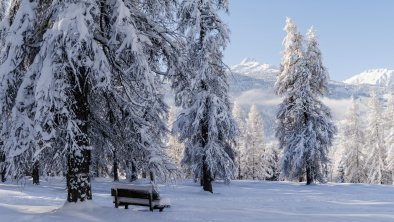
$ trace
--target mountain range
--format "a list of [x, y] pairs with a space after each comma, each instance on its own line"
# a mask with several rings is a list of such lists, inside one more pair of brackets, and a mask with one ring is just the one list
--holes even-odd
[[[265, 124], [265, 130], [268, 138], [273, 137], [275, 125], [275, 115], [277, 107], [281, 100], [275, 93], [275, 84], [279, 71], [278, 67], [268, 64], [261, 63], [252, 58], [247, 58], [242, 60], [239, 64], [231, 66], [231, 74], [229, 75], [230, 93], [234, 101], [242, 106], [246, 117], [251, 105], [256, 104], [261, 114]], [[362, 109], [366, 110], [367, 99], [372, 91], [376, 91], [384, 96], [381, 97], [384, 101], [387, 86], [394, 86], [394, 70], [382, 69], [371, 69], [356, 75], [344, 81], [336, 81], [330, 80], [329, 85], [329, 89], [325, 97], [322, 98], [323, 102], [331, 108], [334, 120], [339, 123], [345, 118], [350, 102], [352, 96], [360, 101]]]

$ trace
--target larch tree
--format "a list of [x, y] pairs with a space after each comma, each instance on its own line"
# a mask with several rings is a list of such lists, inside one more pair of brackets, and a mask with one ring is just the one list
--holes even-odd
[[0, 2], [0, 22], [3, 19], [7, 12], [9, 5], [9, 0], [4, 0]]
[[259, 113], [257, 109], [256, 105], [252, 105], [248, 117], [246, 127], [245, 150], [245, 160], [246, 162], [244, 172], [244, 178], [256, 180], [257, 179], [262, 180], [272, 175], [267, 175], [266, 167], [268, 167], [268, 163], [264, 157], [266, 146], [264, 139], [264, 129], [263, 122]]
[[385, 129], [385, 137], [387, 153], [386, 161], [387, 165], [387, 170], [390, 177], [392, 184], [394, 184], [394, 122], [393, 118], [394, 114], [394, 96], [392, 92], [389, 95], [388, 102], [385, 114], [385, 124], [386, 128]]
[[[165, 145], [162, 139], [168, 131], [165, 122], [167, 111], [160, 85], [164, 77], [172, 75], [178, 69], [174, 64], [178, 59], [177, 43], [169, 24], [165, 19], [173, 15], [174, 11], [163, 13], [163, 9], [174, 10], [172, 1], [125, 1], [117, 0], [77, 1], [73, 0], [59, 1], [22, 1], [14, 0], [11, 6], [15, 5], [15, 10], [9, 10], [9, 14], [18, 18], [2, 24], [8, 34], [1, 38], [1, 43], [6, 44], [9, 37], [16, 34], [14, 42], [10, 41], [6, 48], [13, 50], [2, 51], [1, 74], [3, 84], [0, 95], [2, 118], [8, 118], [2, 128], [7, 156], [10, 162], [10, 172], [23, 172], [23, 164], [44, 156], [65, 157], [67, 177], [68, 202], [77, 202], [91, 199], [90, 168], [93, 145], [103, 144], [114, 162], [114, 173], [118, 162], [134, 161], [136, 169], [164, 177], [173, 170], [173, 166], [165, 154]], [[30, 42], [29, 35], [30, 31], [35, 38]], [[7, 65], [7, 57], [14, 61]]]
[[344, 146], [344, 150], [343, 155], [341, 160], [341, 164], [343, 172], [343, 179], [345, 182], [356, 183], [361, 183], [365, 181], [364, 165], [365, 157], [363, 150], [365, 145], [365, 141], [363, 129], [363, 125], [360, 119], [360, 113], [359, 106], [356, 100], [352, 97], [351, 105], [347, 116], [346, 121], [343, 132], [343, 138], [346, 138], [346, 141], [342, 140], [342, 146]]
[[318, 49], [313, 31], [308, 32], [308, 44], [306, 53], [303, 50], [303, 37], [297, 30], [296, 25], [287, 17], [285, 29], [287, 35], [284, 40], [284, 49], [280, 73], [276, 85], [276, 93], [284, 99], [278, 108], [277, 119], [278, 124], [276, 132], [276, 136], [279, 141], [279, 147], [283, 149], [282, 168], [282, 176], [293, 179], [303, 177], [306, 172], [307, 184], [311, 184], [314, 180], [321, 182], [325, 182], [325, 169], [328, 162], [328, 149], [331, 145], [336, 129], [332, 121], [329, 108], [322, 103], [319, 99], [323, 94], [327, 88], [327, 83], [328, 77], [323, 77], [320, 75], [328, 75], [321, 63], [321, 55]]
[[[4, 156], [8, 170], [11, 176], [19, 178], [26, 171], [37, 171], [39, 157], [33, 153], [38, 150], [39, 145], [35, 143], [34, 127], [31, 119], [34, 112], [30, 112], [30, 116], [22, 115], [20, 111], [28, 110], [33, 111], [32, 103], [31, 99], [33, 95], [31, 89], [24, 102], [17, 102], [21, 84], [27, 70], [32, 63], [38, 51], [37, 46], [40, 42], [44, 33], [43, 28], [48, 20], [46, 12], [48, 5], [45, 1], [41, 3], [38, 1], [23, 1], [13, 0], [0, 23], [0, 45], [1, 51], [0, 58], [0, 102], [1, 134], [2, 147]], [[34, 178], [34, 183], [38, 183], [37, 174], [33, 174]], [[8, 138], [16, 136], [17, 140], [8, 140]], [[11, 135], [16, 132], [19, 135]]]
[[180, 30], [185, 33], [187, 41], [187, 47], [185, 51], [188, 55], [185, 61], [187, 74], [178, 76], [174, 81], [173, 85], [176, 95], [176, 104], [183, 108], [173, 130], [179, 135], [179, 140], [185, 144], [185, 152], [183, 163], [189, 165], [195, 175], [200, 181], [205, 191], [213, 192], [212, 183], [213, 178], [222, 178], [228, 183], [233, 176], [235, 168], [233, 146], [237, 132], [235, 122], [231, 114], [226, 69], [223, 59], [223, 51], [229, 39], [229, 30], [218, 15], [220, 10], [228, 11], [228, 1], [202, 0], [185, 0], [181, 3], [179, 12], [180, 24]]
[[[135, 177], [137, 171], [157, 176], [164, 179], [175, 170], [166, 153], [166, 145], [164, 139], [168, 132], [166, 120], [168, 108], [164, 101], [162, 85], [163, 78], [173, 75], [178, 69], [176, 64], [179, 56], [176, 34], [167, 24], [172, 24], [172, 17], [174, 13], [174, 1], [169, 0], [165, 1], [156, 0], [136, 1], [117, 1], [113, 2], [109, 1], [105, 2], [101, 20], [100, 28], [106, 35], [102, 42], [106, 48], [105, 52], [110, 61], [114, 75], [114, 88], [108, 98], [110, 102], [108, 108], [114, 110], [114, 120], [120, 127], [116, 128], [123, 144], [118, 151], [117, 157], [120, 164], [130, 172], [130, 178]], [[111, 126], [111, 120], [107, 118], [106, 124]], [[111, 141], [115, 143], [119, 139], [115, 136]], [[115, 110], [110, 107], [118, 107]]]
[[367, 175], [367, 182], [375, 184], [382, 184], [385, 171], [386, 163], [386, 153], [384, 141], [384, 135], [381, 110], [382, 110], [382, 106], [377, 92], [372, 92], [370, 100], [368, 104], [369, 113], [368, 124], [366, 138], [366, 147], [368, 148], [364, 167], [366, 171]]
[[264, 160], [263, 162], [267, 165], [264, 167], [265, 173], [264, 171], [265, 178], [263, 179], [267, 180], [272, 181], [277, 181], [279, 180], [280, 172], [280, 152], [277, 147], [277, 144], [269, 143], [271, 144], [267, 144], [265, 151], [263, 154], [263, 158]]
[[237, 169], [237, 179], [241, 179], [243, 178], [243, 174], [245, 170], [246, 161], [245, 156], [246, 155], [245, 148], [246, 127], [245, 116], [244, 112], [242, 108], [239, 104], [235, 102], [233, 108], [232, 113], [236, 123], [237, 123], [238, 128], [239, 132], [237, 137], [236, 140], [236, 149], [237, 157], [235, 162]]
[[[179, 143], [177, 138], [175, 137], [177, 136], [170, 134], [168, 140], [168, 152], [170, 157], [177, 167], [180, 169], [182, 168], [181, 163], [183, 156], [184, 148], [183, 144]], [[177, 111], [176, 107], [172, 106], [170, 109], [168, 121], [168, 127], [171, 129], [177, 118]]]

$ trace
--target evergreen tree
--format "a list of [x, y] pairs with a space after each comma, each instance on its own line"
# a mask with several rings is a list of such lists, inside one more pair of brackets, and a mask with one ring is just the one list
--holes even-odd
[[[2, 79], [12, 79], [1, 83], [6, 86], [1, 88], [1, 117], [5, 119], [2, 129], [7, 157], [11, 161], [9, 171], [22, 177], [25, 166], [45, 158], [44, 166], [50, 163], [48, 157], [66, 157], [68, 198], [69, 202], [85, 201], [91, 199], [90, 172], [92, 145], [103, 145], [102, 151], [112, 155], [107, 161], [113, 161], [113, 171], [116, 178], [118, 164], [122, 163], [125, 169], [132, 160], [131, 168], [164, 177], [174, 168], [166, 156], [163, 136], [168, 132], [165, 122], [167, 111], [160, 85], [164, 77], [174, 73], [177, 67], [173, 65], [178, 59], [177, 43], [171, 30], [166, 28], [174, 11], [163, 13], [163, 9], [173, 10], [173, 1], [106, 1], [102, 0], [92, 1], [16, 1], [10, 6], [17, 5], [9, 14], [19, 18], [9, 20], [14, 22], [2, 22], [9, 35], [17, 34], [14, 42], [7, 43], [8, 34], [1, 38], [2, 43], [15, 50], [2, 51], [1, 75]], [[30, 32], [35, 37], [32, 42], [28, 37]], [[7, 58], [13, 59], [14, 63], [7, 64]], [[26, 22], [21, 26], [16, 22]]]
[[343, 137], [346, 137], [346, 141], [342, 141], [345, 150], [343, 156], [341, 160], [341, 164], [343, 172], [343, 179], [345, 182], [356, 183], [361, 183], [365, 181], [364, 164], [365, 158], [363, 150], [365, 143], [364, 133], [362, 132], [363, 126], [360, 119], [360, 115], [359, 106], [354, 98], [352, 97], [351, 106], [346, 119], [346, 123], [345, 128], [343, 132]]
[[[44, 1], [40, 4], [36, 1], [22, 1], [14, 0], [10, 2], [9, 10], [4, 15], [0, 25], [0, 47], [2, 50], [0, 56], [0, 78], [1, 82], [0, 91], [0, 116], [2, 124], [1, 127], [1, 139], [3, 146], [3, 154], [7, 156], [8, 168], [11, 175], [15, 177], [20, 177], [26, 170], [31, 172], [34, 167], [38, 167], [39, 156], [33, 155], [39, 148], [39, 144], [35, 143], [33, 128], [33, 124], [31, 120], [32, 115], [28, 116], [21, 114], [20, 110], [27, 110], [32, 111], [33, 107], [31, 102], [32, 94], [31, 90], [24, 102], [17, 102], [17, 95], [26, 71], [34, 59], [38, 51], [36, 47], [42, 39], [44, 33], [41, 28], [45, 25], [48, 19], [46, 12], [48, 5]], [[9, 141], [8, 138], [16, 136], [19, 143], [14, 140]], [[19, 135], [11, 135], [16, 132]], [[5, 169], [5, 163], [2, 168]], [[37, 172], [37, 168], [33, 171]], [[14, 148], [10, 149], [11, 145]], [[16, 168], [17, 165], [21, 166]], [[30, 150], [27, 152], [23, 151]]]
[[268, 146], [267, 144], [265, 151], [263, 155], [264, 162], [266, 163], [266, 166], [264, 167], [265, 171], [265, 180], [273, 181], [277, 181], [279, 180], [280, 170], [280, 153], [278, 149], [276, 144], [269, 144]]
[[276, 132], [276, 136], [279, 141], [279, 147], [284, 150], [282, 161], [282, 170], [283, 176], [291, 178], [301, 178], [306, 171], [307, 185], [316, 180], [320, 182], [325, 182], [324, 171], [329, 160], [327, 156], [329, 145], [330, 147], [336, 129], [331, 120], [331, 115], [328, 108], [317, 99], [326, 89], [327, 83], [323, 82], [329, 78], [320, 77], [320, 75], [327, 75], [326, 71], [317, 65], [316, 61], [320, 61], [321, 57], [314, 59], [308, 59], [312, 53], [309, 46], [314, 40], [314, 35], [308, 33], [308, 51], [304, 54], [302, 45], [303, 41], [302, 37], [298, 32], [294, 23], [288, 18], [286, 22], [285, 30], [288, 34], [284, 40], [284, 50], [279, 77], [276, 83], [276, 88], [277, 94], [283, 97], [283, 101], [280, 105], [277, 115], [278, 125]]
[[394, 122], [393, 118], [394, 114], [394, 97], [393, 93], [389, 93], [388, 103], [387, 108], [385, 114], [385, 120], [384, 120], [386, 128], [385, 129], [385, 142], [386, 142], [385, 146], [387, 150], [387, 155], [386, 160], [387, 166], [388, 176], [391, 176], [391, 181], [394, 185]]
[[310, 80], [310, 86], [312, 93], [319, 96], [324, 95], [328, 88], [329, 75], [326, 69], [323, 64], [322, 59], [322, 54], [320, 50], [319, 45], [317, 41], [317, 36], [316, 36], [314, 27], [312, 26], [307, 33], [307, 47], [305, 55], [306, 63], [307, 67], [311, 73], [312, 77]]
[[257, 109], [256, 105], [252, 105], [248, 117], [246, 129], [245, 153], [245, 160], [247, 164], [245, 164], [244, 175], [245, 179], [257, 179], [261, 180], [271, 176], [267, 172], [268, 164], [267, 159], [263, 158], [263, 155], [266, 149], [266, 145], [264, 139], [264, 133], [263, 122]]
[[379, 184], [383, 183], [383, 178], [386, 165], [385, 160], [386, 155], [386, 151], [384, 145], [384, 136], [382, 118], [381, 111], [383, 106], [380, 104], [379, 97], [376, 92], [373, 92], [370, 99], [369, 104], [369, 114], [367, 132], [366, 139], [367, 143], [366, 144], [369, 149], [367, 153], [366, 159], [364, 167], [366, 171], [367, 175], [367, 182], [370, 183]]
[[188, 42], [186, 52], [189, 58], [185, 62], [188, 74], [180, 75], [172, 81], [176, 96], [176, 104], [183, 107], [174, 129], [179, 135], [179, 140], [185, 144], [185, 152], [183, 163], [190, 166], [195, 176], [201, 179], [204, 191], [212, 192], [212, 180], [216, 177], [222, 178], [228, 182], [233, 176], [235, 170], [233, 145], [236, 134], [236, 126], [231, 114], [226, 71], [226, 67], [222, 60], [223, 56], [223, 51], [229, 39], [227, 28], [219, 16], [219, 10], [228, 11], [228, 1], [200, 0], [185, 0], [181, 2], [179, 14], [180, 20], [180, 29], [185, 32]]
[[[179, 143], [175, 135], [170, 135], [168, 141], [168, 149], [169, 155], [172, 160], [179, 169], [181, 168], [181, 162], [183, 157], [183, 153], [184, 149], [183, 144]], [[170, 109], [168, 121], [168, 127], [171, 128], [176, 121], [177, 117], [177, 112], [176, 107], [171, 107]]]
[[6, 14], [9, 6], [9, 0], [4, 0], [0, 2], [0, 22]]
[[237, 157], [235, 163], [237, 167], [237, 179], [243, 179], [244, 170], [246, 165], [246, 160], [245, 158], [246, 154], [245, 150], [246, 128], [245, 118], [244, 113], [242, 108], [239, 104], [235, 102], [233, 108], [232, 113], [237, 124], [239, 131], [238, 138], [237, 136], [236, 143], [236, 149]]

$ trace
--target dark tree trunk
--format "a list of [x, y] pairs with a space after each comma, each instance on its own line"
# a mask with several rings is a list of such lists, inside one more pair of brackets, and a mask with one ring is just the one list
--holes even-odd
[[6, 180], [6, 173], [5, 158], [5, 154], [4, 152], [0, 152], [0, 163], [2, 163], [0, 169], [1, 182], [3, 182], [3, 184]]
[[312, 172], [310, 168], [311, 167], [306, 167], [306, 174], [307, 180], [306, 185], [309, 185], [313, 183], [313, 177]]
[[99, 166], [98, 159], [96, 156], [97, 160], [96, 158], [95, 169], [95, 175], [96, 177], [100, 177]]
[[[73, 90], [71, 95], [75, 102], [72, 106], [72, 109], [78, 122], [79, 133], [74, 138], [78, 149], [69, 149], [67, 161], [68, 169], [67, 174], [68, 202], [75, 202], [88, 200], [92, 199], [89, 171], [91, 160], [90, 142], [88, 136], [88, 125], [87, 125], [89, 116], [88, 93], [89, 91], [87, 83], [87, 73], [84, 67], [78, 69], [78, 81], [76, 81], [74, 73], [70, 73], [71, 85], [75, 87]], [[69, 141], [70, 145], [73, 142]]]
[[[206, 162], [206, 157], [204, 156], [202, 161], [203, 161], [202, 173], [201, 178], [201, 183], [203, 187], [203, 190], [206, 191], [213, 193], [212, 182], [212, 176], [207, 163]], [[205, 123], [202, 128], [203, 142], [203, 146], [204, 148], [206, 143], [207, 145], [208, 139], [208, 127]]]
[[208, 166], [205, 162], [203, 165], [203, 190], [206, 191], [213, 193], [212, 184], [212, 178], [210, 172], [208, 168]]
[[238, 159], [238, 180], [241, 180], [242, 179], [241, 164], [241, 157], [239, 153], [238, 156], [239, 154]]
[[154, 183], [155, 183], [155, 176], [153, 172], [151, 170], [149, 174], [150, 176], [150, 181]]
[[131, 165], [131, 176], [130, 181], [134, 181], [138, 179], [138, 176], [137, 169], [134, 162], [132, 160]]
[[33, 184], [38, 185], [39, 185], [40, 181], [39, 180], [39, 161], [35, 161], [33, 165], [32, 175], [33, 183]]
[[76, 202], [80, 201], [91, 200], [92, 198], [89, 173], [89, 164], [90, 150], [85, 149], [81, 151], [81, 155], [77, 155], [75, 151], [68, 155], [68, 161], [67, 183], [68, 195], [68, 199], [67, 197], [68, 202]]
[[113, 167], [114, 181], [119, 181], [118, 172], [118, 162], [115, 160], [114, 159]]
[[119, 181], [118, 172], [118, 163], [116, 153], [116, 151], [112, 152], [114, 153], [113, 168], [114, 181]]
[[4, 182], [2, 183], [6, 182], [6, 171], [5, 167], [4, 167], [1, 172], [1, 182]]
[[299, 182], [304, 182], [304, 176], [300, 176], [299, 178]]
[[[204, 191], [207, 191], [213, 193], [212, 182], [212, 176], [208, 165], [206, 161], [206, 156], [204, 156], [202, 160], [203, 164], [202, 171], [202, 173], [200, 181]], [[208, 143], [208, 127], [206, 123], [203, 123], [202, 128], [203, 142], [202, 144], [204, 148], [207, 143]]]
[[147, 173], [146, 172], [142, 172], [141, 177], [144, 179], [148, 178], [147, 177]]

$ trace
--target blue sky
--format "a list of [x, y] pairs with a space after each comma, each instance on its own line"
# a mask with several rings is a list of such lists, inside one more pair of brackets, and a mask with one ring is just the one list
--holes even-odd
[[237, 64], [245, 57], [254, 58], [261, 62], [275, 65], [279, 65], [281, 59], [282, 43], [285, 34], [283, 30], [286, 16], [292, 18], [301, 33], [306, 33], [312, 24], [316, 28], [323, 57], [323, 62], [330, 72], [331, 79], [342, 80], [368, 69], [379, 68], [385, 68], [394, 69], [394, 0], [230, 0], [230, 15], [224, 17], [231, 30], [231, 42], [225, 52], [225, 62], [229, 65]]

